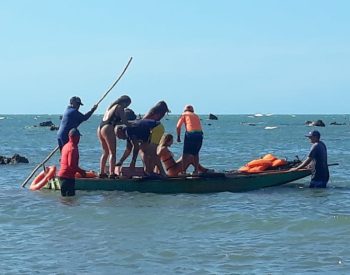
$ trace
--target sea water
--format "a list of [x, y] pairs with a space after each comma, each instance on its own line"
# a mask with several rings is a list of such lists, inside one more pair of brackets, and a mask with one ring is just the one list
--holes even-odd
[[[316, 128], [306, 126], [305, 121], [322, 119], [327, 127], [317, 128], [328, 148], [329, 163], [340, 163], [330, 167], [331, 178], [327, 189], [308, 189], [309, 177], [286, 185], [242, 193], [190, 194], [161, 195], [153, 194], [93, 191], [77, 191], [75, 198], [63, 199], [57, 191], [32, 191], [20, 185], [31, 172], [56, 146], [56, 132], [43, 127], [34, 127], [41, 122], [50, 120], [58, 126], [59, 115], [0, 115], [0, 155], [9, 157], [16, 153], [29, 158], [30, 164], [0, 165], [0, 274], [302, 274], [348, 274], [350, 270], [350, 130], [349, 117], [344, 115], [228, 115], [218, 116], [218, 120], [209, 120], [207, 115], [201, 115], [205, 138], [199, 159], [204, 166], [221, 171], [236, 169], [251, 160], [269, 153], [290, 160], [305, 158], [310, 148], [309, 140], [303, 135]], [[98, 164], [101, 151], [95, 132], [102, 116], [95, 115], [81, 125], [80, 164], [82, 168], [98, 171]], [[166, 131], [175, 135], [177, 115], [164, 117]], [[175, 143], [172, 147], [176, 157], [180, 157], [182, 144]], [[125, 142], [118, 141], [118, 159], [125, 147]], [[58, 164], [59, 155], [54, 155], [48, 164]], [[329, 125], [332, 121], [347, 125]]]

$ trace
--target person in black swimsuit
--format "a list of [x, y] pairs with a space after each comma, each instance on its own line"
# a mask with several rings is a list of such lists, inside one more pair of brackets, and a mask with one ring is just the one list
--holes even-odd
[[123, 95], [110, 105], [106, 111], [100, 124], [97, 130], [97, 134], [101, 144], [102, 148], [102, 154], [100, 160], [100, 177], [102, 178], [107, 177], [106, 170], [106, 163], [109, 156], [109, 178], [115, 178], [116, 146], [117, 146], [116, 139], [115, 130], [115, 126], [124, 124], [125, 125], [129, 125], [129, 122], [127, 120], [124, 109], [128, 107], [131, 103], [130, 97], [126, 95]]

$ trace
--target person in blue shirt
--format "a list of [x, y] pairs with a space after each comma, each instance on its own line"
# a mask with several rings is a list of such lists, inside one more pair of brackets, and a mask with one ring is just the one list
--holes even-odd
[[309, 188], [326, 188], [327, 184], [329, 180], [329, 172], [327, 158], [327, 150], [326, 146], [320, 139], [320, 132], [316, 130], [310, 132], [306, 135], [310, 140], [312, 146], [309, 153], [307, 158], [301, 164], [295, 168], [290, 169], [295, 170], [304, 168], [310, 165], [312, 170], [312, 175], [310, 184]]
[[[149, 152], [148, 146], [149, 148], [151, 134], [151, 130], [160, 124], [160, 122], [152, 119], [143, 119], [135, 121], [131, 126], [118, 126], [116, 131], [116, 135], [119, 139], [126, 140], [126, 148], [120, 160], [116, 164], [116, 166], [121, 167], [123, 163], [129, 156], [132, 151], [132, 159], [129, 166], [132, 172], [135, 168], [136, 161], [139, 151], [141, 152], [141, 156], [144, 166], [144, 172], [148, 175], [152, 175], [153, 173], [152, 167], [149, 167], [151, 161], [147, 161], [147, 159], [153, 156]], [[165, 170], [163, 169], [160, 171], [162, 175], [166, 176]]]
[[62, 150], [63, 146], [68, 142], [69, 138], [68, 139], [68, 134], [71, 129], [76, 128], [84, 121], [88, 120], [94, 112], [97, 109], [98, 105], [94, 105], [90, 111], [85, 114], [82, 114], [79, 110], [80, 106], [83, 105], [80, 98], [76, 96], [75, 96], [70, 99], [70, 104], [67, 108], [63, 115], [57, 135], [58, 143], [60, 150]]

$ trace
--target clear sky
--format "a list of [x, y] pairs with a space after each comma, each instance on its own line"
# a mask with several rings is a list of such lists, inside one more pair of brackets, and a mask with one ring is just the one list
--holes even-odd
[[81, 107], [82, 112], [88, 111], [100, 98], [118, 76], [132, 55], [133, 61], [123, 78], [100, 105], [97, 113], [103, 113], [107, 106], [120, 95], [127, 94], [133, 99], [131, 107], [137, 113], [144, 113], [159, 100], [165, 100], [174, 114], [179, 114], [185, 104], [193, 104], [198, 114], [245, 114], [262, 113], [285, 114], [346, 114], [350, 112], [350, 1], [294, 0], [241, 0], [214, 1], [202, 0], [149, 0], [145, 1], [91, 0], [1, 0], [0, 5], [0, 78], [1, 87], [0, 114], [62, 114], [71, 96], [80, 96], [85, 105]]

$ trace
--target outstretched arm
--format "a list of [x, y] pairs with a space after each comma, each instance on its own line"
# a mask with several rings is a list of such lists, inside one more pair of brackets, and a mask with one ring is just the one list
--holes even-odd
[[131, 152], [133, 146], [132, 145], [130, 141], [128, 139], [127, 141], [126, 148], [121, 158], [116, 164], [116, 166], [122, 166], [123, 162], [127, 159]]
[[311, 163], [312, 159], [313, 158], [309, 157], [308, 158], [304, 160], [301, 164], [294, 168], [290, 169], [291, 170], [293, 171], [304, 168]]
[[184, 118], [185, 117], [181, 116], [178, 121], [177, 124], [176, 128], [177, 136], [177, 142], [181, 142], [181, 136], [180, 138], [182, 124], [184, 123]]
[[138, 141], [135, 139], [134, 139], [131, 141], [133, 146], [133, 150], [132, 159], [130, 163], [130, 168], [135, 168], [137, 156], [138, 156], [139, 150], [140, 148], [139, 141]]

